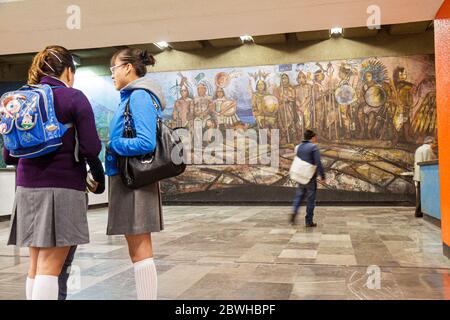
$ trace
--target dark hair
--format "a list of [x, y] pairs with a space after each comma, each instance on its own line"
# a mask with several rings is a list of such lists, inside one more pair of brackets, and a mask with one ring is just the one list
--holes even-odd
[[66, 68], [70, 68], [75, 73], [75, 65], [71, 53], [65, 48], [61, 46], [53, 45], [52, 46], [48, 46], [42, 51], [36, 54], [33, 60], [30, 68], [28, 72], [28, 84], [38, 84], [43, 76], [52, 76], [57, 77], [61, 76]]
[[324, 71], [323, 73], [322, 69], [320, 69], [314, 72], [314, 80], [317, 80], [319, 75], [324, 75]]
[[215, 92], [214, 94], [214, 98], [212, 99], [216, 99], [218, 98], [217, 94], [219, 91], [223, 92], [224, 98], [226, 95], [224, 89], [220, 87], [218, 87]]
[[127, 47], [119, 50], [112, 56], [110, 64], [113, 66], [117, 58], [121, 60], [124, 63], [131, 63], [138, 77], [144, 77], [147, 72], [146, 66], [149, 65], [153, 66], [156, 61], [152, 55], [147, 52], [147, 50], [143, 50], [136, 48], [131, 48]]
[[256, 84], [255, 88], [257, 92], [257, 88], [259, 84], [259, 83], [263, 83], [264, 85], [264, 91], [268, 90], [267, 89], [267, 85], [266, 82], [262, 80], [258, 80], [256, 83]]
[[317, 135], [316, 134], [316, 133], [309, 129], [307, 129], [304, 133], [304, 140], [310, 141], [308, 140], [310, 140]]
[[397, 86], [400, 81], [399, 79], [400, 79], [399, 75], [405, 71], [405, 68], [403, 67], [398, 66], [394, 69], [393, 76], [393, 81], [396, 86]]

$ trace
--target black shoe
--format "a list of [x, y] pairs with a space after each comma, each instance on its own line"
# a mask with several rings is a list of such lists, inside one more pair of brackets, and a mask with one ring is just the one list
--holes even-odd
[[317, 223], [312, 223], [314, 222], [310, 223], [306, 223], [306, 225], [304, 226], [309, 227], [317, 227]]
[[422, 218], [423, 217], [423, 213], [415, 213], [415, 217], [418, 218]]

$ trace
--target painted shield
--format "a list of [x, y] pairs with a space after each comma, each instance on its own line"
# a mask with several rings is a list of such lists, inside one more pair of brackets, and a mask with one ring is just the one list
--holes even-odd
[[277, 111], [278, 109], [278, 100], [275, 96], [269, 95], [268, 95], [264, 97], [265, 107], [265, 111], [269, 113], [273, 113]]
[[349, 105], [357, 101], [357, 96], [355, 91], [354, 88], [349, 85], [342, 85], [335, 90], [335, 94], [336, 100], [339, 104], [345, 105]]
[[369, 106], [374, 107], [379, 107], [385, 104], [387, 96], [385, 90], [380, 86], [372, 86], [365, 92], [364, 97], [365, 101]]
[[228, 101], [223, 102], [221, 107], [223, 111], [223, 115], [227, 116], [231, 116], [235, 114], [237, 105], [235, 101], [228, 100]]

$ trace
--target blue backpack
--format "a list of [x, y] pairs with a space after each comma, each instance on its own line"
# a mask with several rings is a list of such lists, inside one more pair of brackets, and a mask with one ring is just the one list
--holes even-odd
[[48, 85], [26, 85], [15, 91], [8, 92], [2, 95], [0, 99], [0, 132], [3, 136], [5, 149], [9, 150], [11, 156], [21, 158], [35, 158], [56, 151], [62, 144], [62, 138], [67, 129], [73, 126], [73, 124], [63, 124], [58, 121], [56, 117], [54, 106], [52, 87]]

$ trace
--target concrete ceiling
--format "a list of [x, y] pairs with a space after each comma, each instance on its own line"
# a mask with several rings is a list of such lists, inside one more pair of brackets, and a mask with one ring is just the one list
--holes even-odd
[[326, 30], [308, 31], [295, 33], [296, 39], [299, 41], [310, 41], [321, 40], [325, 40], [330, 38], [330, 31], [331, 30], [327, 29]]
[[366, 27], [356, 27], [354, 28], [345, 28], [343, 31], [343, 36], [346, 38], [357, 38], [372, 37], [377, 35], [379, 30], [375, 28], [374, 29], [370, 29]]
[[[318, 30], [327, 30], [334, 25], [349, 28], [365, 26], [369, 17], [367, 10], [374, 0], [245, 0], [229, 0], [225, 3], [218, 1], [192, 0], [187, 1], [171, 0], [94, 0], [27, 0], [23, 1], [0, 3], [0, 55], [40, 51], [45, 45], [57, 43], [71, 50], [148, 43], [163, 41], [176, 44], [183, 42], [184, 49], [198, 47], [200, 43], [190, 42], [208, 39], [219, 39], [212, 45], [222, 46], [231, 44], [229, 38], [236, 38], [243, 34], [248, 34], [256, 37], [258, 43], [280, 42], [285, 33], [299, 33]], [[381, 24], [386, 25], [429, 20], [433, 19], [443, 0], [378, 0], [377, 4], [381, 11]], [[70, 11], [71, 7], [75, 2], [80, 14], [80, 29], [69, 29], [68, 24], [74, 16]], [[298, 37], [303, 39], [314, 36], [303, 34]], [[272, 37], [257, 37], [266, 35], [279, 35]]]
[[[291, 43], [301, 43], [307, 41], [318, 41], [330, 39], [330, 31], [328, 30], [309, 31], [292, 33], [287, 33], [259, 36], [253, 37], [255, 43], [259, 45], [277, 45], [289, 42]], [[216, 39], [198, 41], [170, 42], [168, 50], [177, 50], [181, 51], [202, 50], [209, 47], [220, 48], [227, 48], [241, 46], [243, 44], [239, 37], [234, 37], [230, 38]], [[424, 32], [433, 27], [432, 21], [417, 22], [382, 26], [383, 29], [393, 36]], [[108, 59], [119, 49], [124, 46], [116, 46], [112, 47], [89, 49], [70, 50], [80, 58], [82, 63], [89, 62], [93, 63], [100, 59]], [[366, 27], [357, 27], [353, 28], [343, 28], [343, 38], [367, 38], [377, 36], [379, 29], [369, 29]], [[24, 53], [26, 54], [4, 55], [0, 55], [0, 64], [18, 64], [29, 63], [35, 53]], [[148, 50], [150, 53], [155, 54], [162, 52], [162, 49], [152, 43], [145, 43], [143, 44], [134, 44], [129, 46]]]
[[239, 46], [243, 44], [240, 38], [238, 37], [232, 37], [234, 38], [215, 39], [207, 41], [214, 47], [219, 48], [235, 46]]
[[258, 44], [262, 45], [273, 44], [278, 44], [286, 42], [287, 39], [286, 34], [282, 33], [284, 34], [265, 35], [259, 36], [254, 36], [253, 38], [255, 43]]
[[423, 32], [427, 30], [428, 28], [432, 26], [432, 25], [431, 21], [420, 21], [422, 22], [406, 23], [398, 24], [390, 26], [389, 33], [392, 35], [411, 34]]
[[176, 50], [185, 51], [194, 50], [203, 48], [203, 44], [199, 41], [185, 41], [181, 42], [173, 42], [169, 43], [170, 47]]

